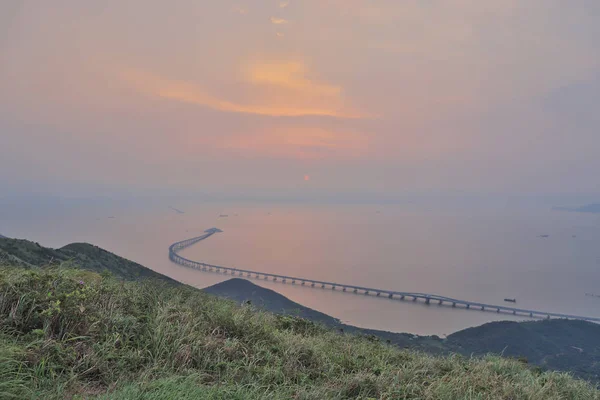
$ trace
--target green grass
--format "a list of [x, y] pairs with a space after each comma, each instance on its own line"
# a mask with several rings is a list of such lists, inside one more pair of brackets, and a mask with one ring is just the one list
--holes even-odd
[[600, 399], [600, 393], [589, 384], [561, 373], [541, 372], [516, 361], [494, 357], [471, 359], [459, 356], [435, 357], [390, 346], [373, 338], [337, 334], [308, 321], [287, 316], [278, 316], [216, 298], [187, 286], [174, 286], [160, 281], [124, 282], [107, 275], [65, 267], [29, 270], [15, 267], [0, 268], [0, 398], [34, 398], [57, 399], [83, 398], [122, 399], [333, 399], [361, 398], [410, 399]]

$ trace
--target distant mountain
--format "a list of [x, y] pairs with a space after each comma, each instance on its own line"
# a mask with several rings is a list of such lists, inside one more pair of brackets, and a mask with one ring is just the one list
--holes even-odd
[[598, 204], [591, 204], [579, 207], [574, 208], [560, 207], [555, 207], [554, 210], [561, 211], [581, 212], [586, 213], [600, 213], [600, 203], [596, 203]]
[[0, 234], [0, 238], [6, 238], [8, 237], [1, 235], [3, 234]]
[[176, 284], [180, 283], [141, 265], [116, 255], [101, 248], [87, 243], [73, 243], [58, 249], [47, 248], [29, 240], [0, 238], [0, 261], [8, 261], [12, 264], [28, 268], [64, 263], [71, 263], [85, 269], [100, 273], [107, 271], [122, 279], [129, 280], [137, 280], [147, 278], [154, 278], [164, 280]]
[[458, 353], [467, 356], [475, 355], [480, 356], [493, 353], [509, 357], [518, 358], [541, 367], [554, 370], [568, 371], [578, 376], [589, 380], [600, 381], [600, 325], [582, 321], [560, 320], [518, 322], [506, 321], [488, 323], [478, 327], [465, 329], [450, 335], [445, 339], [434, 336], [420, 336], [404, 333], [397, 333], [356, 327], [344, 324], [337, 319], [328, 315], [301, 305], [272, 290], [262, 287], [243, 279], [235, 278], [204, 289], [207, 293], [239, 302], [249, 301], [255, 306], [277, 314], [292, 315], [318, 322], [340, 331], [379, 338], [401, 347], [420, 350], [432, 354]]

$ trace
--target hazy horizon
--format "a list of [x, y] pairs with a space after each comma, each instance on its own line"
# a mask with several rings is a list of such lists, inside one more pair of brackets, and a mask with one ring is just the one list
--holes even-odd
[[345, 196], [391, 198], [414, 195], [455, 194], [513, 196], [552, 196], [600, 201], [600, 114], [595, 109], [600, 101], [600, 5], [597, 1], [517, 0], [408, 0], [202, 1], [182, 0], [176, 4], [151, 0], [88, 2], [69, 0], [36, 3], [9, 0], [0, 4], [0, 197], [37, 194], [81, 197], [207, 193], [216, 196], [290, 198], [332, 198]]

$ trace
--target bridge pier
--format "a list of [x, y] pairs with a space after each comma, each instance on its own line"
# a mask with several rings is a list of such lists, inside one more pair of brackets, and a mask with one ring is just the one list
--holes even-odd
[[453, 308], [457, 307], [456, 306], [456, 302], [453, 302], [452, 305]]
[[321, 287], [322, 288], [324, 289], [325, 288], [325, 284], [322, 284]]
[[315, 287], [315, 283], [313, 283], [315, 282], [311, 283], [311, 287]]
[[466, 309], [470, 309], [470, 304], [467, 304], [466, 307]]
[[497, 313], [500, 313], [500, 308], [497, 308]]
[[393, 297], [393, 293], [389, 293], [388, 296], [388, 298], [392, 299]]
[[305, 281], [302, 281], [301, 284], [303, 287], [305, 285]]
[[484, 311], [485, 311], [485, 307], [483, 306], [481, 306], [481, 310]]
[[379, 297], [381, 293], [379, 292], [377, 292], [376, 296]]
[[292, 280], [292, 284], [295, 284], [295, 280]]
[[345, 287], [343, 287], [342, 291], [345, 292], [346, 292], [347, 288]]
[[406, 299], [405, 298], [405, 295], [401, 295], [400, 298], [402, 300]]
[[430, 303], [430, 298], [426, 298], [425, 301], [425, 302], [428, 306]]
[[369, 291], [367, 291], [369, 290], [365, 291], [364, 295], [365, 293], [365, 295], [369, 295]]
[[440, 299], [438, 304], [441, 305], [443, 304], [443, 300]]
[[353, 293], [357, 293], [357, 289], [355, 289], [354, 288]]
[[417, 301], [417, 296], [413, 296], [413, 297], [412, 301], [415, 302]]
[[336, 290], [336, 286], [334, 285], [332, 285], [331, 290]]

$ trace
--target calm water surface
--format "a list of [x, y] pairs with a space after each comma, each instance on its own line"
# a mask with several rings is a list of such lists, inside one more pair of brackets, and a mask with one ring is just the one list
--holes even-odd
[[[26, 238], [51, 247], [59, 247], [78, 240], [93, 243], [191, 285], [204, 287], [228, 278], [221, 275], [192, 271], [171, 263], [167, 256], [167, 248], [172, 242], [199, 235], [207, 228], [217, 227], [225, 231], [181, 252], [187, 258], [220, 265], [386, 289], [432, 293], [473, 301], [511, 305], [502, 301], [505, 297], [516, 298], [519, 307], [600, 317], [600, 299], [585, 296], [585, 292], [600, 293], [600, 219], [598, 215], [560, 212], [528, 207], [471, 209], [467, 210], [427, 208], [415, 205], [361, 206], [335, 205], [276, 205], [210, 204], [175, 204], [186, 212], [179, 215], [165, 206], [126, 207], [84, 206], [37, 210], [26, 207], [4, 208], [0, 213], [0, 233], [13, 237]], [[317, 289], [311, 289], [261, 281], [253, 281], [277, 291], [298, 302], [336, 317], [349, 324], [385, 330], [444, 335], [463, 328], [510, 317], [493, 313], [461, 310]]]

